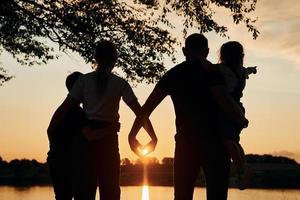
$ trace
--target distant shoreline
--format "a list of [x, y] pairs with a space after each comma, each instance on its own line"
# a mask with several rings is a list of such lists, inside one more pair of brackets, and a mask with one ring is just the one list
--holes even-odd
[[[36, 187], [52, 187], [52, 184], [50, 183], [46, 184], [42, 184], [24, 185], [14, 185], [4, 184], [0, 184], [0, 187], [7, 187], [18, 188], [22, 189]], [[300, 188], [300, 187], [293, 188], [285, 187], [276, 187], [272, 188], [264, 187], [249, 187], [245, 189], [248, 190], [248, 189], [265, 190], [299, 190]], [[173, 185], [151, 185], [147, 184], [147, 186], [152, 187], [173, 187]], [[143, 187], [144, 185], [142, 184], [140, 185], [119, 185], [122, 187]], [[197, 188], [207, 188], [204, 186], [194, 186]], [[231, 189], [239, 189], [236, 187], [228, 187]]]
[[[258, 155], [250, 154], [246, 156], [247, 166], [253, 172], [253, 178], [248, 188], [259, 189], [300, 189], [300, 165], [294, 160], [284, 157], [278, 157], [270, 155]], [[34, 160], [13, 160], [9, 162], [3, 161], [0, 156], [0, 186], [26, 187], [37, 186], [51, 186], [51, 180], [49, 175], [49, 171], [47, 163], [40, 163]], [[148, 174], [148, 185], [155, 186], [173, 186], [173, 158], [165, 158], [160, 162], [155, 158], [148, 158], [147, 164]], [[142, 186], [143, 180], [144, 163], [140, 160], [133, 162], [128, 159], [122, 159], [121, 164], [120, 186]], [[230, 179], [230, 188], [237, 188], [236, 179], [237, 181], [237, 174], [232, 169]], [[205, 187], [205, 181], [200, 169], [200, 174], [196, 182], [197, 187]]]

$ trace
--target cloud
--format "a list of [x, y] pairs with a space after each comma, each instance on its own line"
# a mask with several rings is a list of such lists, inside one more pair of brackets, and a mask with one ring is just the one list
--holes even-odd
[[252, 39], [251, 34], [247, 32], [244, 24], [235, 25], [232, 21], [230, 14], [223, 9], [216, 8], [216, 19], [220, 24], [227, 25], [229, 29], [228, 35], [230, 36], [230, 40], [236, 40], [241, 42], [245, 46], [246, 53], [250, 52], [254, 55], [262, 58], [273, 59], [282, 59], [286, 61], [291, 61], [288, 63], [295, 65], [300, 71], [300, 5], [299, 0], [259, 0], [256, 9], [251, 15], [254, 17], [258, 16], [258, 20], [255, 25], [260, 32], [259, 37], [255, 40]]
[[292, 19], [296, 19], [300, 17], [299, 8], [300, 10], [300, 5], [298, 0], [284, 0], [286, 1], [278, 0], [259, 0], [257, 6], [256, 13], [258, 13], [261, 21], [268, 21], [266, 22], [273, 21], [277, 21], [275, 22], [282, 21], [289, 21]]
[[[212, 7], [216, 12], [214, 19], [220, 24], [228, 27], [228, 36], [230, 36], [230, 40], [235, 40], [239, 41], [244, 45], [247, 55], [250, 54], [256, 56], [253, 58], [259, 58], [277, 61], [284, 61], [285, 65], [289, 65], [297, 68], [300, 72], [300, 5], [299, 0], [260, 0], [258, 2], [256, 10], [250, 15], [254, 17], [258, 16], [258, 20], [255, 24], [260, 32], [261, 33], [257, 39], [253, 41], [251, 33], [248, 33], [245, 24], [239, 24], [237, 25], [233, 23], [231, 14], [226, 9], [218, 7]], [[218, 50], [222, 43], [229, 41], [225, 38], [216, 37], [215, 33], [212, 32], [208, 34], [211, 49], [216, 49]], [[176, 28], [177, 37], [181, 30], [180, 28]], [[180, 23], [175, 26], [177, 27], [181, 27]], [[190, 32], [195, 32], [198, 30], [194, 29]], [[217, 59], [212, 60], [217, 62]]]
[[261, 51], [262, 55], [267, 55], [282, 58], [288, 59], [294, 62], [296, 66], [300, 71], [300, 11], [300, 5], [298, 0], [288, 0], [284, 1], [280, 0], [262, 0], [257, 4], [257, 9], [255, 13], [258, 17], [259, 21], [258, 21], [257, 25], [261, 33], [257, 41], [253, 42], [248, 41], [247, 43], [254, 44], [251, 49], [254, 51]]

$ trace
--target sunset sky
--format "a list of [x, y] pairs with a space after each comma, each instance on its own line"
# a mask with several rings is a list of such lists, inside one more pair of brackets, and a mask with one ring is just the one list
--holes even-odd
[[[254, 13], [258, 18], [257, 27], [261, 33], [257, 40], [253, 40], [251, 35], [243, 25], [234, 26], [227, 12], [221, 9], [217, 9], [216, 19], [222, 23], [228, 25], [230, 40], [236, 40], [242, 43], [245, 49], [245, 66], [258, 66], [258, 74], [254, 75], [248, 80], [243, 99], [246, 109], [246, 115], [250, 122], [249, 127], [242, 132], [241, 141], [247, 153], [283, 155], [295, 158], [300, 163], [300, 11], [300, 4], [298, 0], [260, 0]], [[48, 150], [48, 143], [46, 132], [50, 119], [53, 113], [67, 95], [67, 91], [64, 85], [66, 76], [71, 72], [76, 71], [87, 72], [91, 71], [90, 65], [85, 63], [78, 55], [71, 53], [67, 54], [56, 52], [61, 55], [59, 59], [51, 61], [46, 65], [29, 67], [21, 66], [8, 54], [3, 52], [0, 58], [1, 65], [8, 69], [8, 72], [17, 77], [0, 87], [0, 156], [6, 160], [21, 158], [36, 159], [43, 162], [46, 160], [46, 154]], [[174, 147], [175, 121], [173, 106], [168, 96], [150, 117], [159, 139], [156, 151], [150, 155], [160, 159], [173, 156]], [[137, 158], [130, 150], [127, 141], [127, 137], [135, 116], [125, 104], [121, 102], [120, 114], [122, 127], [119, 135], [121, 158], [127, 157], [131, 159]], [[209, 59], [213, 62], [218, 62], [218, 48], [229, 39], [220, 37], [214, 33], [205, 34], [209, 41], [210, 50]], [[140, 102], [143, 103], [152, 90], [154, 85], [139, 84], [134, 90]], [[177, 50], [177, 63], [185, 60], [178, 45]], [[178, 27], [172, 31], [180, 40], [182, 27]], [[146, 134], [142, 131], [139, 137], [142, 142], [147, 143]], [[166, 66], [169, 70], [175, 64], [167, 63]], [[197, 31], [190, 30], [189, 34]]]

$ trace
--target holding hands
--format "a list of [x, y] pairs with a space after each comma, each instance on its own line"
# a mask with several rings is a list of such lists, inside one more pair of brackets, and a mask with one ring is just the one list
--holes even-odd
[[135, 136], [129, 136], [129, 144], [131, 149], [137, 156], [141, 157], [145, 156], [150, 153], [154, 151], [157, 144], [157, 138], [156, 136], [152, 136], [151, 139], [151, 141], [145, 145], [143, 145], [137, 140]]
[[[156, 107], [167, 95], [167, 93], [157, 87], [155, 87], [143, 106], [142, 108], [138, 103], [134, 103], [129, 105], [135, 113], [136, 114], [136, 118], [134, 122], [130, 132], [128, 136], [128, 140], [130, 145], [131, 150], [137, 155], [140, 156], [144, 156], [154, 151], [158, 140], [149, 118], [152, 112]], [[139, 142], [136, 138], [136, 136], [138, 133], [141, 127], [145, 127], [144, 128], [149, 135], [151, 139], [151, 141], [147, 144], [143, 146]]]

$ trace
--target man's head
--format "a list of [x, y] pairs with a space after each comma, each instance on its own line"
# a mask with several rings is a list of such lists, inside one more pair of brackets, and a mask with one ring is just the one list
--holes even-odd
[[69, 92], [71, 90], [73, 86], [76, 81], [82, 74], [81, 72], [74, 72], [69, 75], [68, 76], [66, 79], [66, 86]]
[[186, 58], [186, 60], [193, 60], [206, 59], [207, 56], [209, 52], [208, 43], [208, 42], [207, 38], [203, 35], [198, 33], [194, 33], [186, 38], [185, 43], [185, 47], [182, 48], [184, 54]]

